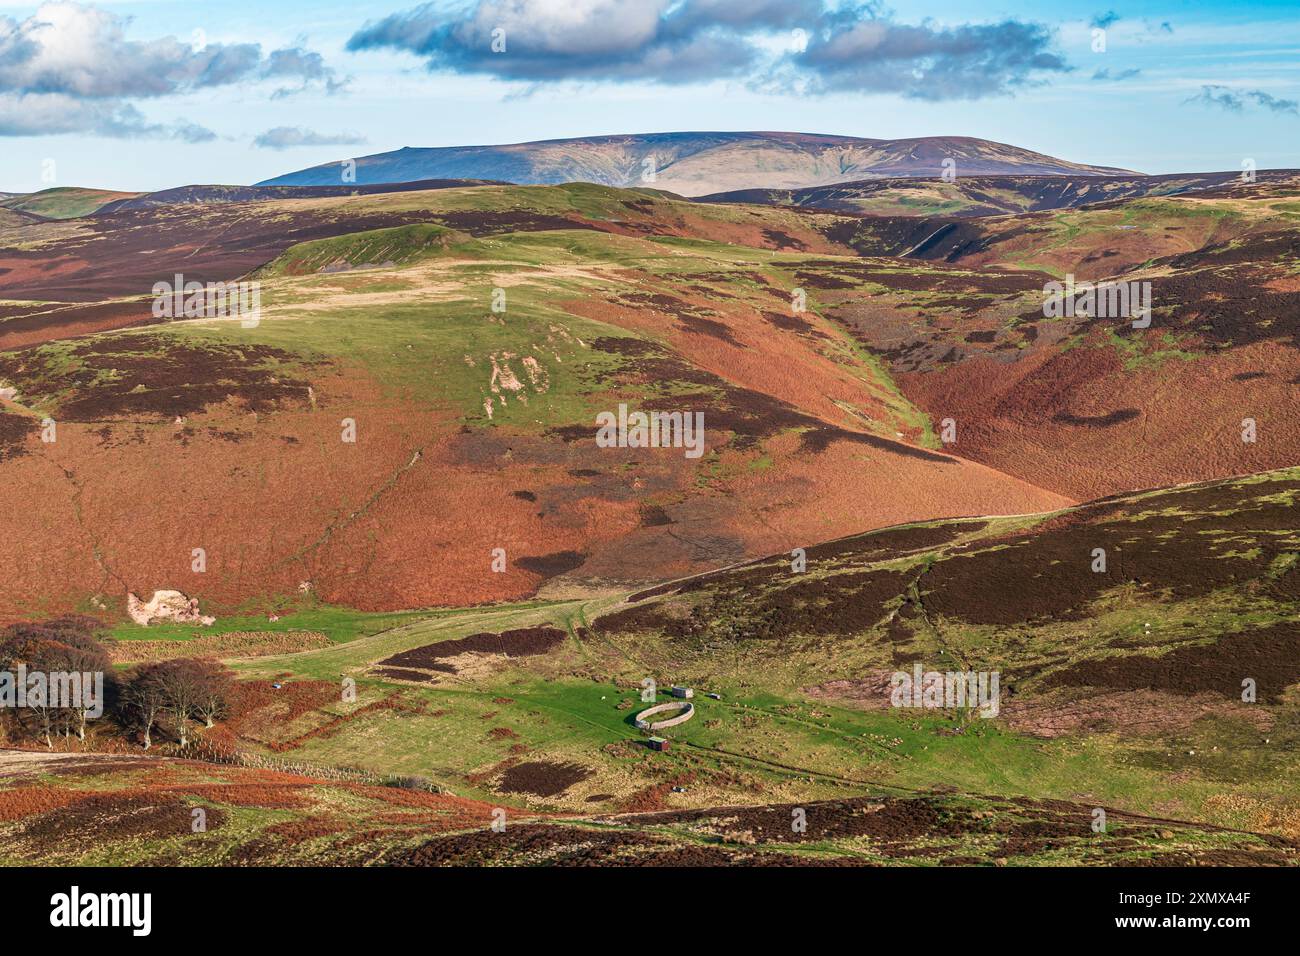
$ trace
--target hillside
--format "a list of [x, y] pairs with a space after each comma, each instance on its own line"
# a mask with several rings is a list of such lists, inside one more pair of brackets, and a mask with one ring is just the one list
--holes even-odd
[[335, 184], [315, 186], [261, 186], [193, 185], [128, 196], [102, 206], [96, 212], [101, 215], [152, 208], [194, 204], [202, 205], [258, 202], [288, 199], [324, 198], [464, 187], [493, 184], [486, 180], [427, 180], [402, 183], [362, 185], [339, 184], [336, 177]]
[[[297, 650], [292, 629], [255, 656], [239, 632], [196, 638], [239, 654], [239, 706], [190, 756], [237, 751], [248, 761], [280, 761], [264, 769], [133, 756], [129, 736], [98, 730], [114, 756], [7, 754], [0, 761], [0, 828], [10, 861], [93, 862], [111, 851], [138, 863], [498, 863], [526, 854], [536, 864], [954, 864], [1300, 864], [1300, 821], [1294, 806], [1300, 642], [1295, 514], [1300, 472], [1293, 468], [1247, 478], [1131, 494], [1042, 514], [915, 523], [809, 546], [800, 572], [784, 553], [633, 593], [379, 617], [327, 611], [304, 598], [273, 627], [322, 629], [329, 643]], [[916, 669], [999, 673], [998, 711], [984, 716], [964, 707], [905, 708], [892, 704], [892, 675]], [[653, 752], [634, 723], [646, 677], [658, 683], [657, 703], [671, 683], [694, 687], [696, 716], [666, 732], [671, 748]], [[115, 651], [184, 639], [192, 628], [119, 628]], [[208, 828], [197, 840], [180, 827], [194, 805], [206, 808]], [[69, 815], [95, 839], [41, 840], [71, 824]], [[356, 681], [357, 700], [339, 700], [339, 676]], [[493, 807], [506, 810], [505, 835], [488, 830]], [[805, 810], [806, 832], [789, 827], [796, 808]], [[1105, 549], [1107, 566], [1096, 571], [1095, 548]], [[312, 770], [343, 767], [342, 779]]]
[[[945, 160], [955, 161], [959, 175], [1106, 175], [1125, 171], [1069, 162], [1017, 147], [966, 137], [936, 137], [890, 140], [780, 132], [707, 132], [603, 136], [503, 145], [404, 149], [356, 158], [358, 183], [394, 182], [438, 178], [484, 178], [524, 184], [587, 182], [620, 187], [650, 185], [688, 197], [739, 189], [791, 189], [879, 177], [942, 175]], [[338, 183], [338, 162], [281, 175], [258, 185], [327, 185]], [[642, 179], [647, 168], [655, 171], [652, 183]]]
[[[1298, 414], [1289, 271], [1294, 183], [1274, 178], [1243, 194], [1234, 187], [984, 220], [866, 217], [766, 205], [692, 203], [659, 191], [587, 186], [478, 186], [125, 209], [71, 222], [20, 225], [0, 262], [0, 383], [14, 390], [0, 467], [13, 487], [43, 487], [38, 506], [7, 518], [20, 557], [0, 594], [0, 613], [18, 616], [36, 591], [57, 611], [99, 600], [117, 612], [126, 590], [191, 589], [215, 612], [274, 606], [306, 585], [327, 602], [375, 610], [467, 603], [649, 583], [904, 520], [1041, 511], [1121, 491], [1282, 468], [1300, 459], [1299, 439], [1278, 424]], [[1086, 278], [1139, 264], [1156, 291], [1151, 329], [1103, 319], [1043, 317], [1044, 283], [1069, 269]], [[180, 255], [189, 280], [260, 280], [263, 312], [255, 329], [233, 321], [158, 322], [147, 291]], [[701, 411], [709, 438], [698, 460], [677, 449], [599, 448], [594, 417], [620, 407]], [[971, 239], [947, 252], [923, 241], [943, 221]], [[214, 560], [201, 580], [188, 569], [195, 526]], [[118, 503], [139, 493], [145, 475], [154, 508], [124, 515]], [[36, 528], [59, 528], [60, 566], [37, 559], [49, 543]], [[59, 443], [40, 444], [35, 426], [46, 415], [60, 422]], [[358, 423], [357, 455], [338, 445], [342, 419]], [[230, 506], [214, 516], [203, 508], [215, 481]], [[891, 246], [924, 247], [907, 257], [856, 254]], [[487, 570], [494, 548], [507, 551], [507, 571]], [[1242, 441], [1242, 419], [1255, 419], [1258, 441]], [[435, 540], [422, 531], [426, 514], [441, 515]], [[268, 508], [280, 516], [272, 536], [262, 528]]]
[[[153, 757], [0, 751], [0, 861], [8, 865], [259, 866], [394, 866], [407, 867], [516, 865], [524, 858], [533, 866], [909, 866], [940, 853], [944, 863], [1047, 862], [1191, 865], [1294, 865], [1296, 845], [1284, 839], [1115, 812], [1112, 839], [1100, 841], [1074, 824], [1091, 809], [1062, 802], [959, 798], [947, 794], [861, 797], [813, 802], [806, 807], [809, 831], [797, 835], [788, 826], [794, 805], [610, 814], [549, 814], [514, 805], [523, 794], [489, 803], [407, 787], [315, 778], [310, 775]], [[489, 825], [504, 810], [506, 830], [496, 833]], [[203, 830], [194, 832], [194, 812], [202, 811]]]
[[[1295, 174], [1278, 173], [1251, 185], [1233, 184], [1176, 196], [1123, 199], [1077, 208], [990, 219], [865, 219], [854, 236], [835, 236], [863, 250], [910, 248], [910, 257], [885, 269], [865, 261], [856, 267], [807, 270], [799, 279], [817, 290], [823, 308], [885, 362], [904, 395], [936, 421], [951, 417], [957, 429], [953, 451], [1078, 500], [1139, 488], [1268, 470], [1300, 461], [1300, 444], [1285, 423], [1299, 414], [1295, 273], [1300, 240], [1294, 208], [1300, 185]], [[1152, 308], [1150, 328], [1136, 328], [1124, 317], [1044, 316], [1044, 285], [1066, 278], [1148, 283]]]
[[[786, 205], [871, 215], [979, 217], [1061, 209], [1135, 197], [1174, 195], [1221, 186], [1239, 179], [1238, 172], [1190, 175], [1136, 176], [1019, 175], [999, 176], [962, 175], [950, 183], [932, 176], [921, 179], [879, 179], [797, 189], [748, 189], [697, 197], [700, 202], [751, 202]], [[1271, 171], [1260, 174], [1265, 177], [1279, 177], [1283, 172]]]
[[[1088, 204], [998, 216], [868, 215], [788, 204], [693, 202], [665, 191], [580, 184], [192, 188], [58, 222], [0, 208], [0, 476], [22, 506], [1, 513], [0, 624], [85, 613], [114, 665], [202, 656], [224, 657], [239, 679], [228, 714], [184, 752], [166, 725], [147, 757], [129, 723], [96, 725], [85, 755], [0, 753], [0, 863], [282, 864], [809, 865], [1296, 865], [1300, 661], [1297, 394], [1297, 178], [1271, 173], [1256, 183], [1116, 195]], [[1153, 324], [1043, 313], [1045, 283], [1067, 274], [1152, 282]], [[257, 316], [155, 317], [152, 285], [180, 263], [187, 280], [259, 282]], [[915, 669], [999, 675], [998, 712], [893, 706], [891, 681]], [[704, 415], [702, 446], [602, 446], [595, 423], [620, 408]], [[213, 625], [129, 623], [126, 597], [172, 588], [194, 598]], [[666, 730], [669, 750], [651, 750], [635, 717], [675, 683], [695, 688], [693, 718]], [[206, 831], [187, 829], [194, 808], [206, 811]]]
[[6, 230], [27, 227], [42, 221], [40, 217], [30, 213], [5, 208], [0, 204], [0, 230]]
[[[0, 355], [0, 374], [30, 426], [47, 414], [60, 422], [61, 441], [46, 448], [16, 419], [3, 469], [13, 483], [47, 485], [51, 467], [70, 472], [41, 507], [10, 519], [61, 527], [62, 567], [47, 577], [37, 562], [0, 589], [0, 614], [17, 614], [31, 588], [69, 610], [97, 593], [117, 608], [120, 589], [197, 588], [211, 608], [274, 603], [307, 583], [323, 600], [376, 610], [520, 598], [547, 587], [656, 581], [848, 530], [929, 516], [932, 500], [963, 513], [1040, 510], [1068, 500], [933, 448], [932, 430], [845, 331], [813, 313], [790, 313], [790, 269], [838, 248], [795, 214], [758, 207], [706, 208], [647, 192], [569, 187], [478, 187], [223, 207], [206, 219], [190, 208], [96, 218], [93, 230], [42, 246], [28, 260], [30, 281], [94, 288], [148, 288], [153, 257], [212, 233], [186, 274], [230, 279], [300, 235], [301, 241], [260, 269], [263, 313], [255, 329], [230, 321], [155, 323], [147, 299], [37, 308], [9, 319], [4, 330], [48, 337]], [[595, 441], [595, 415], [621, 405], [703, 413], [708, 447], [694, 460], [679, 449], [602, 448]], [[147, 329], [50, 342], [59, 322], [149, 324]], [[97, 270], [51, 276], [34, 264], [88, 245]], [[201, 523], [212, 562], [204, 578], [194, 581], [182, 541]], [[128, 515], [117, 504], [146, 474], [153, 507]], [[217, 521], [203, 510], [214, 481], [229, 504]], [[344, 417], [359, 423], [356, 447], [338, 447]], [[492, 574], [485, 563], [499, 546], [510, 556], [507, 571]], [[271, 470], [229, 475], [235, 462], [255, 460]], [[494, 287], [507, 292], [506, 313], [491, 312]], [[436, 540], [421, 533], [429, 514], [441, 515]], [[268, 508], [280, 516], [273, 536], [261, 531]]]
[[[173, 273], [175, 260], [183, 258], [187, 278], [202, 282], [234, 279], [266, 264], [297, 243], [373, 229], [434, 222], [478, 236], [572, 228], [626, 235], [695, 236], [768, 249], [786, 248], [852, 252], [822, 236], [823, 224], [784, 212], [742, 207], [716, 210], [677, 199], [658, 190], [621, 191], [594, 187], [474, 187], [437, 181], [434, 185], [294, 188], [286, 198], [278, 188], [212, 187], [149, 195], [78, 222], [33, 224], [27, 217], [21, 232], [0, 233], [0, 298], [89, 303], [147, 293], [157, 278]], [[57, 269], [46, 266], [52, 256], [66, 256]]]
[[89, 215], [106, 205], [130, 199], [138, 194], [98, 189], [71, 187], [57, 187], [29, 194], [21, 194], [0, 200], [0, 206], [47, 219], [74, 219]]
[[799, 685], [816, 698], [875, 710], [889, 705], [874, 677], [910, 663], [1000, 672], [1008, 705], [1001, 717], [1014, 727], [1039, 736], [1136, 726], [1137, 714], [1122, 715], [1141, 690], [1155, 730], [1188, 729], [1203, 715], [1254, 712], [1240, 701], [1241, 676], [1253, 678], [1260, 704], [1286, 708], [1298, 703], [1289, 689], [1300, 680], [1300, 581], [1294, 511], [1300, 492], [1300, 469], [1292, 468], [1248, 477], [1121, 495], [1046, 514], [914, 524], [831, 541], [806, 549], [807, 569], [795, 574], [785, 554], [634, 593], [623, 608], [595, 619], [595, 631], [612, 636], [652, 635], [694, 681], [715, 682], [739, 662], [769, 659], [765, 686]]

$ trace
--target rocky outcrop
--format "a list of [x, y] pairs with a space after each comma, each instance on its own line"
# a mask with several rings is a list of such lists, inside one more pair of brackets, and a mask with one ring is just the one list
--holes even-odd
[[147, 626], [155, 622], [162, 622], [208, 626], [216, 622], [214, 617], [200, 614], [198, 599], [188, 597], [181, 592], [174, 590], [157, 590], [148, 602], [144, 602], [133, 593], [128, 593], [127, 604], [127, 612], [134, 622], [143, 626]]

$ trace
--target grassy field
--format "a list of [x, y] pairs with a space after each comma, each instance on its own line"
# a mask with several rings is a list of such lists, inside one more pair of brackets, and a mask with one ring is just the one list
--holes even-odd
[[[654, 755], [635, 743], [643, 737], [631, 721], [644, 706], [639, 689], [647, 670], [632, 656], [655, 652], [639, 645], [617, 649], [590, 637], [580, 643], [576, 636], [544, 662], [510, 663], [430, 688], [363, 677], [362, 663], [436, 639], [449, 640], [489, 628], [572, 623], [580, 604], [552, 608], [489, 612], [409, 627], [327, 651], [235, 663], [244, 677], [275, 674], [326, 681], [357, 675], [357, 703], [331, 705], [283, 731], [289, 739], [335, 718], [346, 718], [339, 731], [305, 740], [290, 751], [294, 759], [426, 777], [457, 794], [480, 800], [498, 799], [496, 772], [521, 759], [583, 766], [590, 775], [560, 796], [528, 799], [531, 806], [570, 811], [616, 805], [665, 780], [681, 779], [685, 789], [663, 801], [672, 807], [835, 798], [847, 794], [901, 794], [949, 789], [964, 793], [1071, 800], [1222, 825], [1245, 826], [1290, 792], [1289, 777], [1298, 769], [1289, 741], [1300, 738], [1295, 717], [1274, 731], [1276, 750], [1265, 752], [1254, 727], [1228, 719], [1204, 719], [1187, 735], [1136, 736], [1112, 732], [1039, 739], [963, 713], [863, 711], [805, 697], [792, 687], [781, 691], [780, 671], [754, 661], [717, 683], [696, 683], [696, 718], [666, 732], [674, 748]], [[364, 709], [395, 694], [418, 703], [418, 712], [395, 718], [387, 709]], [[1223, 802], [1228, 779], [1234, 801]], [[677, 678], [657, 670], [664, 684]]]
[[[1291, 781], [1300, 768], [1300, 702], [1292, 694], [1270, 704], [1266, 729], [1246, 709], [1210, 705], [1180, 724], [1173, 716], [1149, 727], [1133, 726], [1134, 713], [1114, 724], [1045, 735], [1027, 731], [1016, 705], [1058, 706], [1041, 675], [1059, 672], [1065, 664], [1109, 659], [1117, 643], [1145, 642], [1137, 656], [1169, 654], [1217, 635], [1267, 629], [1294, 619], [1287, 605], [1219, 590], [1179, 601], [1144, 599], [1123, 586], [1105, 592], [1084, 619], [1023, 627], [976, 626], [937, 613], [905, 649], [929, 668], [1000, 668], [1008, 685], [1011, 718], [983, 719], [966, 709], [914, 710], [856, 703], [815, 689], [900, 668], [897, 639], [877, 627], [828, 637], [793, 630], [774, 641], [761, 635], [765, 585], [747, 584], [741, 603], [717, 599], [728, 587], [725, 573], [706, 588], [663, 600], [708, 608], [706, 630], [687, 637], [660, 626], [592, 625], [598, 618], [627, 607], [625, 595], [455, 611], [420, 617], [324, 650], [232, 662], [243, 679], [317, 682], [325, 686], [355, 680], [357, 700], [328, 703], [259, 739], [265, 745], [288, 742], [292, 759], [424, 777], [453, 793], [477, 800], [509, 799], [534, 809], [572, 812], [629, 807], [679, 808], [940, 792], [1058, 800], [1214, 825], [1294, 834], [1297, 820]], [[905, 556], [871, 556], [872, 534], [836, 551], [801, 587], [877, 573], [930, 574], [944, 556], [1036, 528], [1039, 518], [960, 523], [944, 546]], [[541, 626], [556, 627], [564, 639], [544, 655], [515, 657], [476, 653], [453, 657], [453, 671], [388, 676], [372, 668], [396, 654], [480, 635]], [[668, 731], [670, 751], [651, 753], [633, 724], [646, 677], [656, 680], [662, 703], [672, 682], [693, 686], [696, 717]], [[520, 763], [581, 768], [580, 780], [552, 795], [502, 793], [504, 775]], [[1125, 520], [1144, 522], [1186, 516], [1159, 493], [1132, 497]], [[1289, 472], [1233, 485], [1259, 502], [1289, 502]], [[747, 567], [782, 587], [781, 559]], [[1264, 570], [1275, 581], [1295, 564], [1281, 559]], [[1162, 706], [1174, 715], [1187, 706], [1171, 696]], [[921, 524], [889, 533], [915, 535], [935, 526]], [[1267, 556], [1247, 555], [1261, 567]]]
[[423, 610], [389, 613], [369, 613], [341, 607], [311, 606], [283, 608], [273, 621], [265, 614], [224, 616], [211, 627], [161, 623], [146, 626], [133, 623], [121, 623], [110, 629], [109, 635], [117, 641], [150, 640], [185, 641], [201, 636], [247, 631], [282, 632], [293, 631], [314, 631], [324, 633], [332, 642], [343, 643], [402, 626], [414, 620], [428, 620], [449, 612]]
[[12, 209], [55, 220], [74, 219], [89, 215], [110, 202], [134, 197], [139, 194], [74, 187], [56, 187], [37, 192], [0, 200], [0, 207]]

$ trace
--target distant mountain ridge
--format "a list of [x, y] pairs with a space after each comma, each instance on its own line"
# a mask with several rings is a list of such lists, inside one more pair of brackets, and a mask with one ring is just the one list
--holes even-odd
[[136, 195], [104, 205], [97, 211], [96, 215], [109, 215], [121, 212], [173, 205], [262, 202], [280, 199], [304, 199], [442, 189], [484, 185], [504, 185], [504, 183], [478, 179], [468, 180], [443, 180], [442, 179], [368, 185], [282, 186], [191, 185]]
[[[907, 216], [945, 215], [964, 218], [1062, 209], [1145, 196], [1169, 196], [1229, 186], [1241, 179], [1238, 171], [1208, 173], [1170, 174], [1154, 176], [1070, 175], [960, 176], [950, 182], [934, 178], [879, 178], [792, 190], [748, 189], [694, 197], [699, 202], [746, 203], [794, 206], [860, 214]], [[1285, 175], [1285, 171], [1260, 171], [1270, 179]]]
[[[431, 179], [492, 179], [524, 184], [554, 184], [580, 181], [620, 187], [649, 185], [690, 197], [742, 189], [797, 189], [879, 177], [942, 176], [947, 160], [958, 176], [1029, 175], [1101, 176], [1131, 174], [1128, 170], [1075, 163], [1009, 145], [971, 137], [930, 137], [888, 140], [789, 132], [679, 132], [588, 137], [500, 145], [403, 149], [355, 158], [356, 183], [369, 184]], [[339, 185], [346, 159], [289, 173], [257, 184], [263, 186]]]

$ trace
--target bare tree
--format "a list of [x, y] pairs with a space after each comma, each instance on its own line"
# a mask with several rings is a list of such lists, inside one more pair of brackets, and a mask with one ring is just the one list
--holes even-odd
[[197, 717], [203, 720], [206, 728], [212, 728], [216, 720], [227, 716], [231, 713], [234, 687], [234, 673], [216, 661], [196, 661], [198, 668], [195, 675], [200, 679], [200, 684], [195, 711]]
[[0, 630], [0, 668], [14, 674], [22, 666], [28, 673], [28, 690], [43, 689], [44, 697], [28, 694], [24, 707], [16, 710], [11, 720], [21, 728], [34, 724], [38, 734], [51, 749], [53, 733], [60, 732], [66, 737], [73, 733], [84, 742], [87, 721], [96, 708], [109, 705], [107, 700], [94, 700], [90, 690], [102, 687], [107, 698], [115, 689], [115, 680], [109, 655], [96, 637], [104, 627], [97, 619], [83, 616], [70, 616], [39, 623], [17, 623]]
[[26, 662], [29, 674], [38, 677], [44, 685], [43, 689], [38, 685], [28, 685], [25, 710], [34, 717], [39, 727], [39, 734], [44, 740], [48, 749], [53, 749], [52, 733], [61, 716], [51, 697], [48, 679], [48, 663], [59, 645], [43, 642], [33, 647], [35, 655]]
[[85, 741], [87, 721], [95, 707], [108, 708], [109, 702], [104, 699], [92, 702], [91, 692], [85, 685], [86, 681], [95, 681], [95, 675], [100, 675], [100, 687], [106, 696], [115, 695], [117, 682], [108, 651], [89, 634], [73, 632], [63, 635], [64, 650], [60, 653], [62, 669], [71, 674], [80, 674], [81, 698], [72, 706], [66, 707], [63, 712], [65, 735], [70, 727], [80, 741]]
[[209, 672], [212, 662], [181, 658], [163, 662], [159, 665], [158, 676], [163, 692], [163, 711], [168, 717], [182, 747], [188, 745], [188, 724], [190, 719], [200, 713], [200, 705], [208, 700], [207, 688], [210, 682]]
[[122, 694], [125, 716], [142, 731], [144, 749], [148, 750], [152, 745], [152, 731], [168, 700], [161, 675], [162, 663], [149, 663], [138, 666], [131, 672], [125, 684]]

